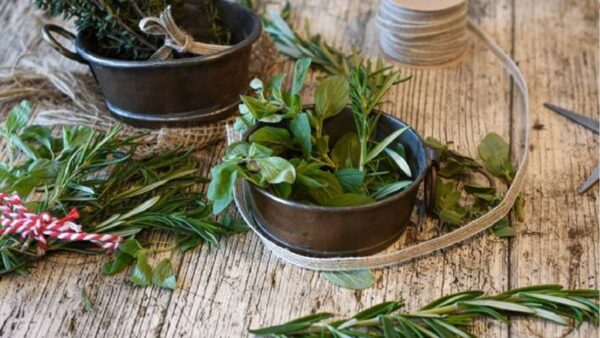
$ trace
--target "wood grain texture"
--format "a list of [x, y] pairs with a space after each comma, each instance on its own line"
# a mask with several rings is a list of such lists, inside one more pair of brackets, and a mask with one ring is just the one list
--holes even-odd
[[[57, 254], [35, 263], [29, 276], [12, 275], [0, 278], [0, 337], [245, 337], [249, 328], [279, 323], [311, 312], [326, 311], [347, 315], [384, 300], [405, 299], [411, 310], [445, 294], [471, 288], [492, 292], [535, 283], [560, 283], [573, 287], [598, 287], [598, 187], [584, 196], [575, 195], [576, 188], [597, 163], [598, 141], [593, 134], [546, 111], [541, 105], [546, 100], [598, 118], [598, 53], [597, 10], [593, 1], [533, 0], [477, 0], [470, 3], [470, 16], [506, 50], [511, 51], [526, 75], [530, 87], [531, 109], [538, 126], [532, 133], [532, 154], [527, 187], [528, 220], [523, 224], [515, 224], [519, 234], [515, 240], [502, 240], [486, 234], [444, 251], [407, 264], [374, 272], [378, 281], [373, 288], [355, 292], [334, 287], [316, 273], [284, 264], [268, 252], [251, 233], [221, 240], [221, 248], [209, 251], [207, 247], [172, 257], [180, 288], [173, 292], [152, 288], [137, 288], [126, 282], [126, 274], [107, 278], [98, 270], [107, 257]], [[463, 63], [454, 68], [427, 70], [404, 69], [415, 78], [391, 91], [383, 109], [405, 120], [423, 135], [454, 141], [457, 149], [475, 156], [478, 142], [487, 132], [494, 131], [508, 137], [514, 134], [514, 91], [507, 73], [481, 43], [474, 41]], [[373, 57], [378, 53], [374, 17], [378, 1], [344, 0], [293, 0], [294, 26], [303, 28], [307, 20], [313, 32], [320, 32], [327, 41], [348, 51], [355, 44]], [[0, 50], [0, 64], [5, 65], [26, 49], [71, 67], [76, 65], [59, 57], [40, 41], [38, 31], [42, 16], [30, 7], [28, 0], [9, 0], [0, 3], [0, 35], [10, 41], [10, 48]], [[558, 337], [566, 334], [565, 328], [539, 321], [516, 320], [510, 327], [491, 321], [478, 321], [474, 331], [481, 337]], [[205, 150], [204, 172], [221, 157], [224, 144]], [[598, 329], [585, 324], [581, 329], [567, 335], [574, 337], [598, 336]], [[95, 311], [86, 312], [79, 296], [84, 287], [95, 303]], [[429, 236], [418, 229], [411, 229], [409, 235], [419, 240]], [[168, 240], [164, 234], [153, 234], [152, 239]], [[0, 111], [5, 113], [9, 107], [0, 105]]]

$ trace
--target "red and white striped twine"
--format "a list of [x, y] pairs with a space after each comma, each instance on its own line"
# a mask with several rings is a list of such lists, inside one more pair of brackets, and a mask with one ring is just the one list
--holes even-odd
[[76, 209], [72, 209], [65, 217], [59, 219], [46, 212], [39, 215], [31, 212], [24, 206], [20, 197], [16, 194], [8, 195], [4, 193], [0, 193], [0, 230], [0, 237], [12, 234], [20, 234], [22, 239], [34, 238], [37, 242], [39, 252], [42, 256], [47, 250], [47, 237], [68, 241], [87, 241], [92, 242], [107, 250], [115, 250], [123, 241], [123, 237], [107, 234], [97, 234], [82, 232], [80, 225], [73, 222], [79, 218], [79, 213]]

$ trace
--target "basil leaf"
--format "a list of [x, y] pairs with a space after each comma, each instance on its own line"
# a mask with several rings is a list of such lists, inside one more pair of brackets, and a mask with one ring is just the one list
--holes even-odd
[[512, 163], [509, 158], [509, 145], [501, 136], [495, 133], [488, 133], [481, 142], [478, 148], [478, 152], [481, 159], [483, 160], [485, 169], [491, 174], [496, 177], [503, 178], [508, 182], [512, 182], [513, 171], [514, 171]]
[[362, 270], [342, 271], [330, 271], [322, 272], [322, 276], [329, 281], [334, 284], [340, 287], [348, 289], [365, 289], [370, 287], [374, 284], [375, 280], [370, 270], [366, 269]]
[[393, 150], [389, 148], [384, 149], [386, 153], [398, 166], [403, 173], [408, 177], [412, 177], [412, 173], [409, 165], [405, 158]]
[[294, 69], [294, 74], [292, 87], [291, 92], [292, 96], [293, 95], [299, 94], [304, 84], [307, 73], [311, 63], [311, 58], [301, 58], [296, 61]]
[[337, 171], [335, 174], [339, 181], [341, 185], [344, 192], [348, 193], [352, 193], [359, 192], [361, 189], [365, 176], [364, 172], [357, 169], [351, 168], [345, 168]]
[[265, 126], [258, 129], [249, 136], [249, 141], [253, 143], [257, 143], [266, 147], [268, 147], [272, 150], [274, 154], [278, 154], [291, 147], [292, 142], [291, 140], [291, 136], [288, 130], [284, 128], [273, 127], [269, 126]]
[[144, 251], [137, 256], [137, 263], [135, 268], [132, 274], [129, 278], [131, 282], [139, 286], [147, 286], [151, 284], [152, 280], [152, 269], [148, 263], [147, 259], [147, 255]]
[[324, 206], [354, 206], [363, 205], [375, 202], [373, 198], [363, 194], [353, 193], [345, 193], [343, 194], [335, 195], [330, 198], [323, 203]]
[[176, 278], [173, 272], [171, 267], [171, 263], [169, 259], [164, 259], [157, 265], [152, 274], [152, 283], [160, 287], [173, 290], [176, 288]]
[[347, 105], [349, 98], [349, 90], [348, 80], [342, 76], [331, 76], [320, 82], [315, 93], [315, 112], [324, 119], [330, 118], [340, 113]]
[[349, 132], [351, 133], [344, 134], [336, 143], [331, 153], [331, 157], [334, 163], [340, 168], [356, 168], [359, 166], [360, 158], [360, 143], [358, 135], [353, 132]]
[[130, 255], [122, 252], [117, 255], [115, 259], [104, 264], [102, 268], [102, 273], [106, 275], [114, 275], [121, 272], [127, 268], [133, 261], [133, 257]]
[[378, 143], [367, 155], [365, 159], [365, 163], [367, 163], [375, 158], [387, 147], [398, 137], [403, 133], [411, 127], [407, 126], [403, 127], [405, 128], [398, 129]]
[[285, 182], [288, 183], [294, 183], [296, 176], [295, 167], [286, 160], [280, 157], [273, 156], [264, 158], [256, 159], [256, 162], [260, 169], [260, 173], [265, 180], [269, 183], [273, 184]]
[[312, 151], [311, 132], [311, 128], [309, 122], [308, 117], [306, 113], [302, 113], [290, 121], [290, 129], [293, 135], [296, 142], [300, 144], [304, 156], [307, 160], [310, 158]]

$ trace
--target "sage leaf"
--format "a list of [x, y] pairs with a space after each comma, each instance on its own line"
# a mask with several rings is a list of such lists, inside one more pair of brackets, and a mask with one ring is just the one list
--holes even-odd
[[306, 113], [301, 113], [290, 121], [290, 129], [293, 135], [294, 139], [300, 146], [305, 159], [309, 159], [311, 155], [312, 151], [311, 133], [311, 129], [308, 117]]
[[349, 87], [347, 79], [342, 76], [331, 76], [322, 81], [318, 86], [315, 93], [315, 112], [324, 119], [330, 118], [340, 113], [347, 105], [349, 98]]
[[156, 266], [152, 274], [152, 283], [160, 287], [172, 290], [176, 289], [176, 278], [173, 272], [171, 267], [171, 263], [169, 259], [164, 259]]
[[280, 157], [273, 156], [264, 158], [256, 159], [256, 162], [260, 169], [260, 173], [265, 180], [269, 183], [274, 184], [285, 182], [290, 184], [294, 182], [296, 178], [296, 174], [294, 166], [285, 159]]
[[106, 275], [114, 275], [119, 273], [126, 269], [133, 261], [133, 257], [126, 253], [122, 252], [117, 255], [115, 259], [104, 264], [102, 268], [102, 273]]
[[388, 184], [381, 187], [370, 196], [374, 198], [374, 199], [379, 200], [380, 200], [391, 195], [404, 189], [409, 186], [414, 182], [410, 181], [399, 181], [392, 183]]
[[279, 154], [286, 149], [290, 148], [292, 144], [290, 132], [284, 128], [273, 127], [269, 126], [265, 126], [260, 128], [251, 134], [249, 138], [250, 142], [259, 144], [269, 148], [273, 151], [273, 154]]
[[338, 170], [335, 174], [341, 184], [342, 188], [345, 193], [355, 193], [360, 191], [365, 177], [365, 173], [357, 169], [353, 168], [346, 168]]
[[515, 229], [511, 227], [507, 218], [503, 218], [492, 226], [491, 231], [497, 236], [501, 238], [512, 237], [516, 236], [517, 233], [516, 233]]
[[377, 144], [367, 155], [365, 159], [365, 163], [367, 163], [375, 158], [387, 147], [397, 138], [403, 133], [411, 127], [406, 126], [402, 128], [395, 131], [389, 135]]
[[7, 117], [5, 123], [5, 129], [7, 134], [13, 134], [25, 127], [29, 119], [32, 109], [30, 104], [28, 100], [23, 100], [17, 105], [12, 108]]
[[444, 182], [439, 176], [436, 181], [436, 192], [435, 211], [441, 221], [454, 225], [460, 225], [467, 215], [468, 214], [468, 210], [460, 204], [461, 193], [455, 189], [455, 187], [452, 181], [448, 182]]
[[212, 168], [211, 173], [212, 178], [209, 184], [207, 192], [207, 197], [213, 202], [213, 214], [220, 214], [231, 202], [233, 199], [233, 191], [235, 183], [237, 179], [238, 169], [237, 164], [230, 162], [225, 162]]
[[363, 194], [353, 193], [346, 193], [342, 194], [336, 195], [330, 198], [323, 203], [324, 206], [340, 207], [343, 206], [356, 206], [363, 205], [375, 202], [375, 199], [369, 196]]
[[118, 250], [122, 253], [126, 254], [133, 257], [137, 257], [139, 252], [144, 248], [142, 246], [137, 240], [133, 239], [129, 239], [119, 246]]
[[369, 288], [374, 284], [375, 280], [371, 270], [365, 269], [361, 270], [341, 271], [327, 271], [321, 273], [323, 277], [332, 283], [340, 287], [348, 289], [352, 289], [356, 290]]
[[291, 94], [294, 95], [299, 94], [304, 84], [307, 73], [311, 63], [311, 58], [301, 58], [296, 61], [294, 69], [293, 83], [292, 85]]
[[358, 168], [360, 160], [360, 143], [358, 135], [352, 132], [345, 134], [336, 142], [331, 152], [331, 158], [338, 168]]
[[139, 286], [149, 286], [152, 282], [152, 267], [148, 264], [147, 255], [144, 251], [137, 256], [137, 263], [133, 272], [129, 278], [131, 282]]
[[488, 172], [496, 177], [503, 178], [506, 182], [511, 182], [513, 178], [513, 165], [509, 158], [509, 144], [499, 135], [495, 133], [488, 133], [481, 142], [478, 148], [478, 152], [480, 157], [484, 163], [484, 167]]
[[400, 169], [404, 174], [405, 175], [410, 178], [412, 174], [410, 167], [407, 161], [399, 154], [393, 150], [388, 147], [388, 148], [383, 149], [389, 157], [397, 164]]

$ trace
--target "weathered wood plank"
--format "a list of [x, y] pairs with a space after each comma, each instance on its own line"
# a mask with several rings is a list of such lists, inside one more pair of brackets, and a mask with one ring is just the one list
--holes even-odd
[[[598, 97], [598, 18], [597, 1], [515, 1], [515, 45], [514, 56], [527, 78], [530, 90], [532, 118], [535, 123], [531, 141], [531, 160], [526, 192], [528, 207], [528, 218], [525, 226], [519, 227], [519, 234], [511, 244], [511, 286], [517, 286], [538, 283], [559, 283], [572, 288], [597, 288], [599, 268], [598, 235], [598, 185], [584, 195], [578, 195], [575, 191], [598, 163], [598, 137], [591, 132], [555, 114], [542, 106], [543, 102], [550, 102], [595, 118], [599, 118]], [[587, 325], [567, 335], [568, 329], [539, 321], [518, 321], [511, 326], [511, 336], [557, 337], [566, 335], [570, 337], [598, 337], [598, 329]]]

